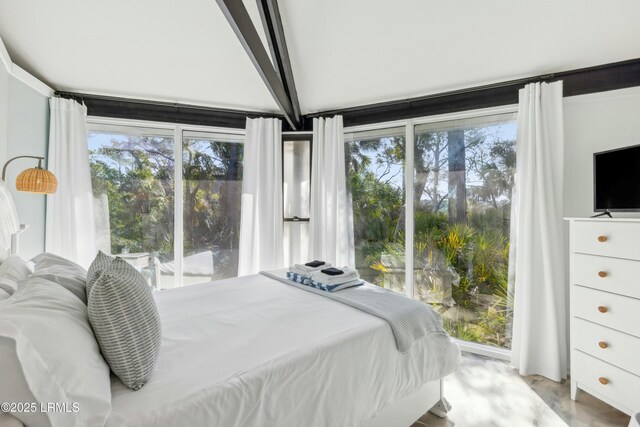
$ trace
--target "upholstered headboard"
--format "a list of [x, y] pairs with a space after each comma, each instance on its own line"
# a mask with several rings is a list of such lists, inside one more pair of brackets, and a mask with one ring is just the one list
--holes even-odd
[[16, 208], [10, 193], [4, 182], [0, 180], [0, 256], [4, 253], [17, 253], [17, 235], [21, 232], [22, 228], [20, 225]]

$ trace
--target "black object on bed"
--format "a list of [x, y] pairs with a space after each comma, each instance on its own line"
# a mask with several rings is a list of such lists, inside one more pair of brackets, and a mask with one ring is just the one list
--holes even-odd
[[325, 264], [327, 263], [324, 261], [315, 260], [305, 264], [305, 266], [315, 268]]
[[333, 276], [339, 275], [344, 273], [344, 271], [336, 268], [335, 267], [331, 267], [326, 269], [321, 270], [321, 272], [328, 275]]

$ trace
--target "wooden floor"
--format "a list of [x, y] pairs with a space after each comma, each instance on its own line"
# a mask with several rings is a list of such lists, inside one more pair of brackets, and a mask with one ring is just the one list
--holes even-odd
[[444, 394], [452, 406], [452, 410], [446, 418], [439, 418], [428, 412], [410, 427], [451, 427], [526, 427], [530, 426], [549, 427], [626, 427], [630, 421], [628, 416], [584, 392], [579, 392], [577, 402], [571, 401], [569, 382], [557, 383], [539, 376], [520, 377], [507, 363], [465, 354], [459, 370], [444, 380]]

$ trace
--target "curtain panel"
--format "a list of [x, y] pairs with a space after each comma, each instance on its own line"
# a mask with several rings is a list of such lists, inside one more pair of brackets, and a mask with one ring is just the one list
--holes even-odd
[[239, 276], [257, 273], [262, 270], [270, 270], [284, 267], [283, 228], [282, 155], [281, 121], [277, 119], [257, 118], [259, 119], [247, 119], [245, 140], [242, 191], [238, 273]]
[[355, 268], [355, 262], [353, 220], [351, 199], [347, 190], [343, 122], [342, 116], [336, 116], [332, 118], [313, 118], [313, 139], [310, 202], [310, 231], [309, 254], [310, 258], [327, 261], [337, 266], [347, 266]]
[[96, 254], [92, 186], [87, 142], [86, 107], [73, 100], [55, 97], [50, 99], [50, 128], [48, 158], [47, 168], [57, 176], [58, 186], [56, 193], [47, 196], [46, 229], [46, 251], [68, 258], [87, 268]]
[[564, 141], [562, 96], [563, 90], [562, 82], [530, 84], [520, 91], [519, 100], [517, 142], [517, 159], [514, 194], [512, 205], [510, 259], [509, 277], [513, 298], [512, 363], [522, 375], [539, 374], [556, 381], [567, 377], [567, 348], [565, 274], [565, 252], [563, 222], [563, 175]]

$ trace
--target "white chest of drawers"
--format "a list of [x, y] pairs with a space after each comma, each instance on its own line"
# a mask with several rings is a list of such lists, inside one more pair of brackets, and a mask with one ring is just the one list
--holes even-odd
[[570, 286], [571, 316], [570, 323], [571, 361], [571, 397], [575, 400], [578, 389], [584, 390], [628, 414], [640, 410], [640, 219], [587, 219], [571, 218], [570, 223]]

